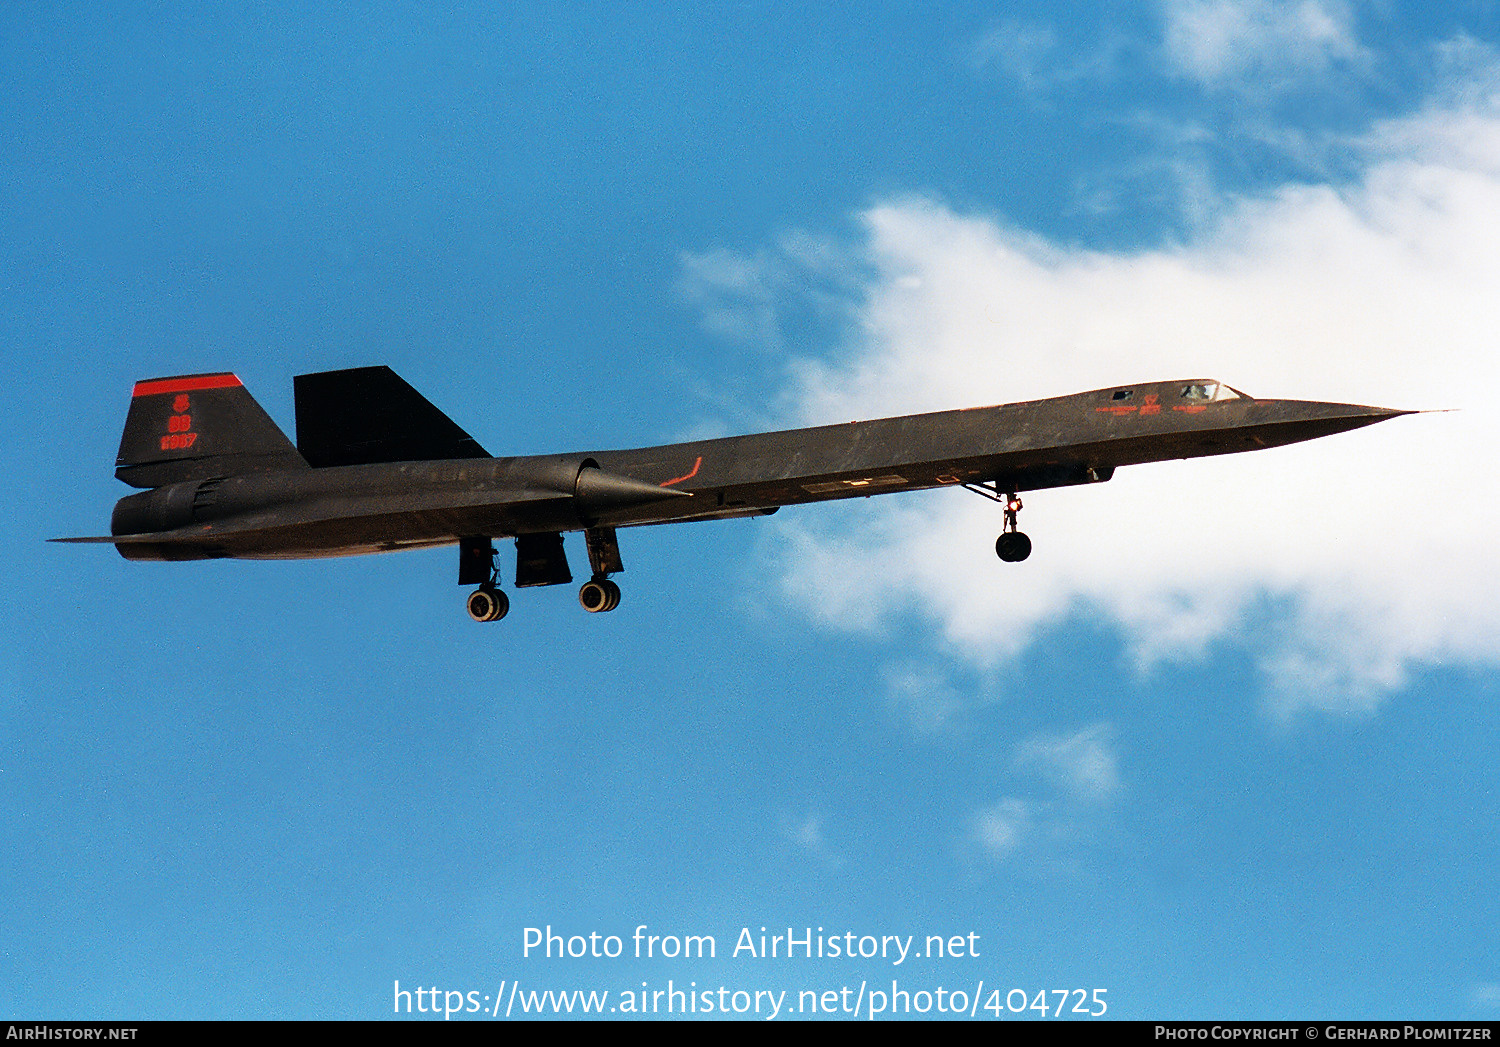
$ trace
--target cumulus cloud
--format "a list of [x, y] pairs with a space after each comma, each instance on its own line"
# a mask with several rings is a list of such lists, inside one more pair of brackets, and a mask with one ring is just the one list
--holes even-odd
[[969, 67], [977, 73], [991, 74], [1009, 81], [1028, 94], [1040, 97], [1059, 89], [1102, 81], [1114, 75], [1124, 43], [1112, 39], [1081, 51], [1064, 47], [1053, 28], [1041, 23], [1007, 20], [990, 28], [969, 43], [965, 56]]
[[947, 649], [976, 667], [994, 667], [1018, 655], [1042, 630], [1072, 615], [1099, 615], [1117, 624], [1139, 666], [1202, 658], [1215, 643], [1240, 646], [1262, 672], [1275, 710], [1369, 711], [1420, 666], [1500, 662], [1500, 557], [1493, 537], [1500, 514], [1491, 458], [1500, 442], [1500, 414], [1492, 405], [1500, 371], [1500, 99], [1478, 89], [1450, 92], [1443, 105], [1374, 128], [1357, 146], [1358, 176], [1340, 184], [1290, 186], [1252, 199], [1220, 199], [1212, 219], [1186, 244], [1123, 254], [1062, 246], [983, 214], [964, 213], [924, 197], [886, 201], [862, 214], [863, 240], [848, 248], [861, 279], [849, 302], [858, 319], [837, 358], [801, 361], [788, 387], [794, 422], [809, 424], [1052, 396], [1116, 384], [1195, 376], [1220, 378], [1255, 395], [1460, 411], [1403, 418], [1324, 440], [1252, 454], [1124, 469], [1107, 485], [1032, 493], [1021, 518], [1037, 549], [1023, 565], [1000, 564], [990, 549], [1001, 522], [997, 507], [959, 491], [936, 492], [778, 516], [777, 568], [785, 590], [808, 615], [838, 629], [875, 630], [910, 612], [930, 621]]
[[1323, 73], [1333, 66], [1364, 62], [1368, 56], [1356, 39], [1351, 8], [1337, 0], [1168, 0], [1164, 5], [1164, 48], [1169, 61], [1183, 73], [1209, 86], [1242, 85], [1253, 79], [1257, 90]]
[[1071, 735], [1061, 736], [1039, 735], [1028, 740], [1019, 748], [1016, 758], [1016, 767], [1034, 770], [1075, 798], [1102, 803], [1120, 789], [1118, 769], [1112, 743], [1112, 728], [1106, 724], [1097, 724]]
[[1019, 847], [1028, 832], [1032, 818], [1031, 808], [1025, 801], [1014, 798], [1007, 798], [977, 813], [974, 820], [974, 839], [986, 853], [997, 858], [1008, 856]]
[[1037, 734], [1023, 741], [1016, 749], [1012, 770], [1015, 775], [1040, 779], [1043, 787], [1026, 790], [1023, 796], [1008, 796], [974, 813], [972, 820], [972, 839], [989, 858], [1005, 859], [1025, 849], [1054, 852], [1089, 835], [1096, 816], [1118, 793], [1121, 786], [1114, 749], [1112, 725], [1102, 722], [1068, 735]]

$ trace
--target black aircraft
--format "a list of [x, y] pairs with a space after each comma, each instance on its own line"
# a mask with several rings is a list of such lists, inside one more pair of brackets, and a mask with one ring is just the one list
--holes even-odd
[[116, 503], [109, 537], [64, 538], [55, 541], [111, 543], [129, 560], [267, 559], [339, 556], [458, 544], [460, 585], [476, 585], [466, 604], [475, 621], [495, 621], [506, 615], [493, 538], [515, 538], [517, 587], [570, 583], [562, 532], [583, 530], [592, 574], [578, 595], [585, 610], [602, 613], [617, 607], [621, 591], [609, 576], [622, 571], [617, 527], [766, 515], [786, 505], [958, 485], [1003, 504], [1003, 528], [995, 547], [1002, 561], [1024, 561], [1032, 543], [1017, 527], [1018, 492], [1107, 481], [1119, 466], [1238, 452], [1300, 442], [1412, 412], [1333, 403], [1255, 399], [1216, 381], [1192, 379], [1112, 388], [1043, 400], [617, 451], [497, 458], [386, 366], [301, 375], [295, 379], [295, 446], [230, 372], [162, 378], [136, 383], [117, 461], [116, 478], [144, 490]]

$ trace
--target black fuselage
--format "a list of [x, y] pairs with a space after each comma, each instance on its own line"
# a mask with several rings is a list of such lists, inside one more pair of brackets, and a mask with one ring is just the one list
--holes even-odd
[[1238, 452], [1298, 442], [1356, 428], [1407, 412], [1342, 404], [1254, 399], [1225, 390], [1216, 398], [1201, 394], [1214, 383], [1180, 381], [1107, 389], [1036, 401], [624, 450], [512, 458], [465, 458], [257, 470], [169, 484], [120, 500], [110, 528], [121, 554], [131, 559], [290, 558], [348, 555], [454, 543], [479, 536], [495, 537], [766, 514], [786, 505], [963, 484], [1012, 492], [1104, 481], [1120, 466]]

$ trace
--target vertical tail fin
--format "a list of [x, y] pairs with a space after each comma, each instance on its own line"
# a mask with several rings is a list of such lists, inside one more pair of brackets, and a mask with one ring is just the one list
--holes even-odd
[[294, 383], [297, 449], [313, 468], [376, 463], [490, 457], [477, 441], [387, 366], [374, 366], [295, 376]]
[[294, 446], [232, 373], [218, 373], [170, 377], [136, 382], [117, 460], [116, 477], [131, 486], [152, 488], [180, 482], [259, 471], [308, 467]]

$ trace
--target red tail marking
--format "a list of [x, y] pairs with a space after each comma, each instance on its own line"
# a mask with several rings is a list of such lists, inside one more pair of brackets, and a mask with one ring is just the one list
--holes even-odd
[[176, 378], [137, 382], [134, 387], [132, 396], [137, 397], [173, 393], [189, 392], [199, 390], [242, 386], [241, 381], [233, 374], [221, 374], [184, 378]]

